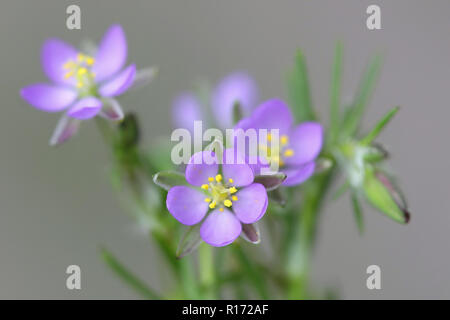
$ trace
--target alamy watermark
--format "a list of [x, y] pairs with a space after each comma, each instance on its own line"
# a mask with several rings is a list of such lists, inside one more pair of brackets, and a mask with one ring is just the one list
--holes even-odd
[[280, 156], [283, 149], [283, 142], [284, 136], [280, 136], [279, 129], [225, 129], [225, 138], [223, 132], [216, 128], [209, 128], [203, 132], [203, 125], [202, 121], [194, 121], [194, 127], [193, 132], [186, 129], [180, 128], [174, 130], [171, 135], [171, 141], [178, 143], [172, 147], [171, 156], [171, 160], [175, 165], [188, 164], [193, 154], [203, 151], [205, 143], [211, 143], [206, 149], [212, 151], [210, 154], [204, 153], [202, 157], [194, 157], [191, 161], [195, 164], [240, 164], [261, 165], [261, 174], [269, 174], [277, 171], [282, 163]]

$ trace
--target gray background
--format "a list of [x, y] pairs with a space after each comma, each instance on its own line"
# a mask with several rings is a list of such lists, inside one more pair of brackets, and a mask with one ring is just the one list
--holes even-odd
[[[149, 283], [158, 288], [164, 286], [169, 277], [158, 277], [162, 268], [149, 241], [138, 232], [115, 198], [107, 177], [108, 153], [93, 123], [85, 123], [78, 137], [60, 148], [52, 149], [46, 144], [59, 116], [36, 111], [19, 98], [19, 89], [26, 84], [44, 80], [39, 63], [39, 49], [45, 38], [52, 36], [77, 44], [86, 36], [98, 40], [111, 22], [121, 23], [127, 32], [130, 60], [141, 66], [158, 65], [161, 71], [158, 79], [146, 90], [137, 91], [121, 100], [126, 109], [139, 111], [144, 127], [146, 144], [169, 133], [170, 101], [177, 92], [192, 88], [194, 80], [203, 77], [215, 81], [234, 69], [246, 69], [257, 79], [264, 99], [276, 96], [286, 98], [284, 77], [291, 66], [296, 47], [301, 47], [307, 56], [315, 103], [326, 116], [331, 64], [335, 42], [340, 38], [345, 46], [344, 98], [350, 100], [365, 64], [374, 52], [384, 54], [384, 68], [365, 123], [371, 125], [392, 106], [401, 104], [402, 110], [380, 139], [393, 151], [392, 165], [396, 170], [410, 202], [412, 220], [408, 226], [398, 225], [372, 210], [366, 210], [367, 232], [362, 238], [358, 236], [346, 196], [334, 203], [329, 202], [320, 225], [320, 238], [314, 262], [314, 277], [319, 287], [337, 286], [344, 298], [450, 298], [448, 242], [450, 237], [448, 147], [450, 28], [450, 1], [334, 1], [189, 0], [131, 1], [44, 1], [2, 0], [0, 10], [0, 92], [2, 114], [0, 118], [0, 298], [132, 298], [136, 297], [106, 270], [98, 257], [98, 246], [106, 245]], [[70, 31], [65, 28], [65, 7], [70, 4], [80, 4], [82, 11], [82, 31]], [[65, 268], [71, 263], [82, 267], [82, 291], [68, 291], [65, 287]], [[374, 2], [382, 8], [382, 31], [368, 31], [365, 26], [366, 7]], [[382, 269], [382, 290], [368, 291], [365, 286], [366, 266], [377, 263]]]

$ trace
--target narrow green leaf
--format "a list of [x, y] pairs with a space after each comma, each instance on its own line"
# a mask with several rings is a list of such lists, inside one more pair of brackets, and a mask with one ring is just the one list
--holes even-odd
[[348, 181], [347, 181], [339, 187], [335, 192], [332, 197], [333, 200], [336, 200], [342, 196], [350, 187], [350, 185]]
[[329, 141], [333, 141], [336, 138], [339, 127], [339, 123], [340, 117], [339, 118], [340, 100], [341, 85], [342, 71], [342, 43], [338, 42], [335, 49], [335, 54], [333, 66], [332, 77], [330, 101], [330, 129], [329, 134], [330, 138]]
[[381, 132], [384, 128], [391, 120], [399, 110], [400, 108], [401, 107], [397, 106], [396, 107], [389, 111], [375, 126], [361, 141], [361, 144], [366, 145], [368, 145], [374, 141], [375, 139]]
[[168, 190], [174, 186], [184, 185], [188, 185], [187, 184], [184, 174], [174, 171], [164, 171], [162, 172], [156, 173], [153, 177], [153, 179], [154, 183], [166, 190]]
[[106, 264], [110, 267], [113, 272], [132, 288], [136, 291], [143, 297], [147, 299], [159, 300], [161, 298], [155, 292], [146, 285], [138, 278], [116, 259], [110, 252], [105, 249], [101, 249], [101, 254], [102, 258]]
[[381, 59], [379, 56], [375, 56], [369, 65], [369, 66], [365, 72], [362, 79], [354, 101], [343, 127], [343, 137], [350, 137], [355, 134], [358, 129], [361, 119], [364, 113], [366, 107], [373, 91], [376, 80], [377, 80], [381, 64]]
[[352, 193], [351, 197], [356, 224], [358, 228], [360, 235], [362, 235], [364, 230], [364, 225], [363, 214], [362, 209], [356, 194], [354, 193]]
[[297, 50], [294, 69], [288, 76], [288, 92], [290, 103], [293, 109], [293, 112], [298, 122], [310, 120], [315, 120], [316, 118], [313, 108], [312, 103], [308, 78], [308, 74], [305, 59], [302, 52], [299, 50]]
[[179, 243], [176, 253], [176, 258], [180, 259], [188, 255], [197, 249], [202, 240], [201, 241], [200, 234], [200, 228], [201, 224], [200, 223], [198, 224], [193, 226], [187, 227]]
[[287, 177], [286, 174], [282, 173], [274, 173], [276, 174], [265, 175], [261, 175], [255, 176], [254, 181], [254, 183], [259, 183], [263, 185], [266, 189], [268, 191], [272, 191], [279, 187]]

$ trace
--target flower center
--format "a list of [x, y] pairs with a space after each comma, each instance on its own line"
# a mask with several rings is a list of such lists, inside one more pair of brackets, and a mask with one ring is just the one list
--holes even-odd
[[67, 79], [74, 77], [76, 81], [76, 86], [80, 92], [81, 95], [83, 93], [88, 94], [92, 94], [92, 91], [95, 87], [95, 73], [91, 69], [96, 60], [92, 57], [82, 53], [78, 53], [76, 60], [77, 61], [69, 60], [62, 66], [65, 71], [64, 78]]
[[[271, 146], [265, 145], [260, 145], [259, 148], [262, 154], [265, 155], [266, 160], [270, 163], [277, 163], [282, 168], [285, 164], [284, 159], [294, 156], [294, 150], [288, 147], [289, 143], [289, 137], [286, 135], [282, 135], [280, 138], [279, 144]], [[267, 136], [267, 142], [272, 143], [272, 137], [270, 133]]]
[[207, 197], [204, 200], [209, 203], [209, 208], [213, 209], [219, 206], [219, 211], [224, 211], [224, 207], [231, 207], [234, 201], [238, 201], [238, 197], [233, 194], [237, 192], [236, 186], [233, 186], [234, 181], [230, 178], [225, 183], [221, 174], [219, 174], [214, 177], [208, 177], [208, 183], [202, 185], [201, 188], [207, 193]]

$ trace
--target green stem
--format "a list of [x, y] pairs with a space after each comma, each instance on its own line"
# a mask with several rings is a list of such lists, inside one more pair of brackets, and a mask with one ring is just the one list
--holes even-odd
[[215, 297], [214, 287], [215, 283], [215, 279], [213, 249], [211, 246], [202, 243], [199, 248], [198, 254], [199, 262], [199, 274], [201, 286], [203, 289], [203, 295], [205, 299], [214, 299]]
[[315, 237], [319, 213], [321, 209], [321, 205], [330, 184], [333, 173], [332, 171], [314, 178], [304, 185], [303, 193], [304, 197], [300, 216], [295, 219], [294, 234], [289, 240], [286, 258], [286, 273], [289, 280], [288, 282], [287, 297], [290, 299], [305, 299], [309, 298], [308, 290], [310, 267], [310, 262], [315, 242]]

